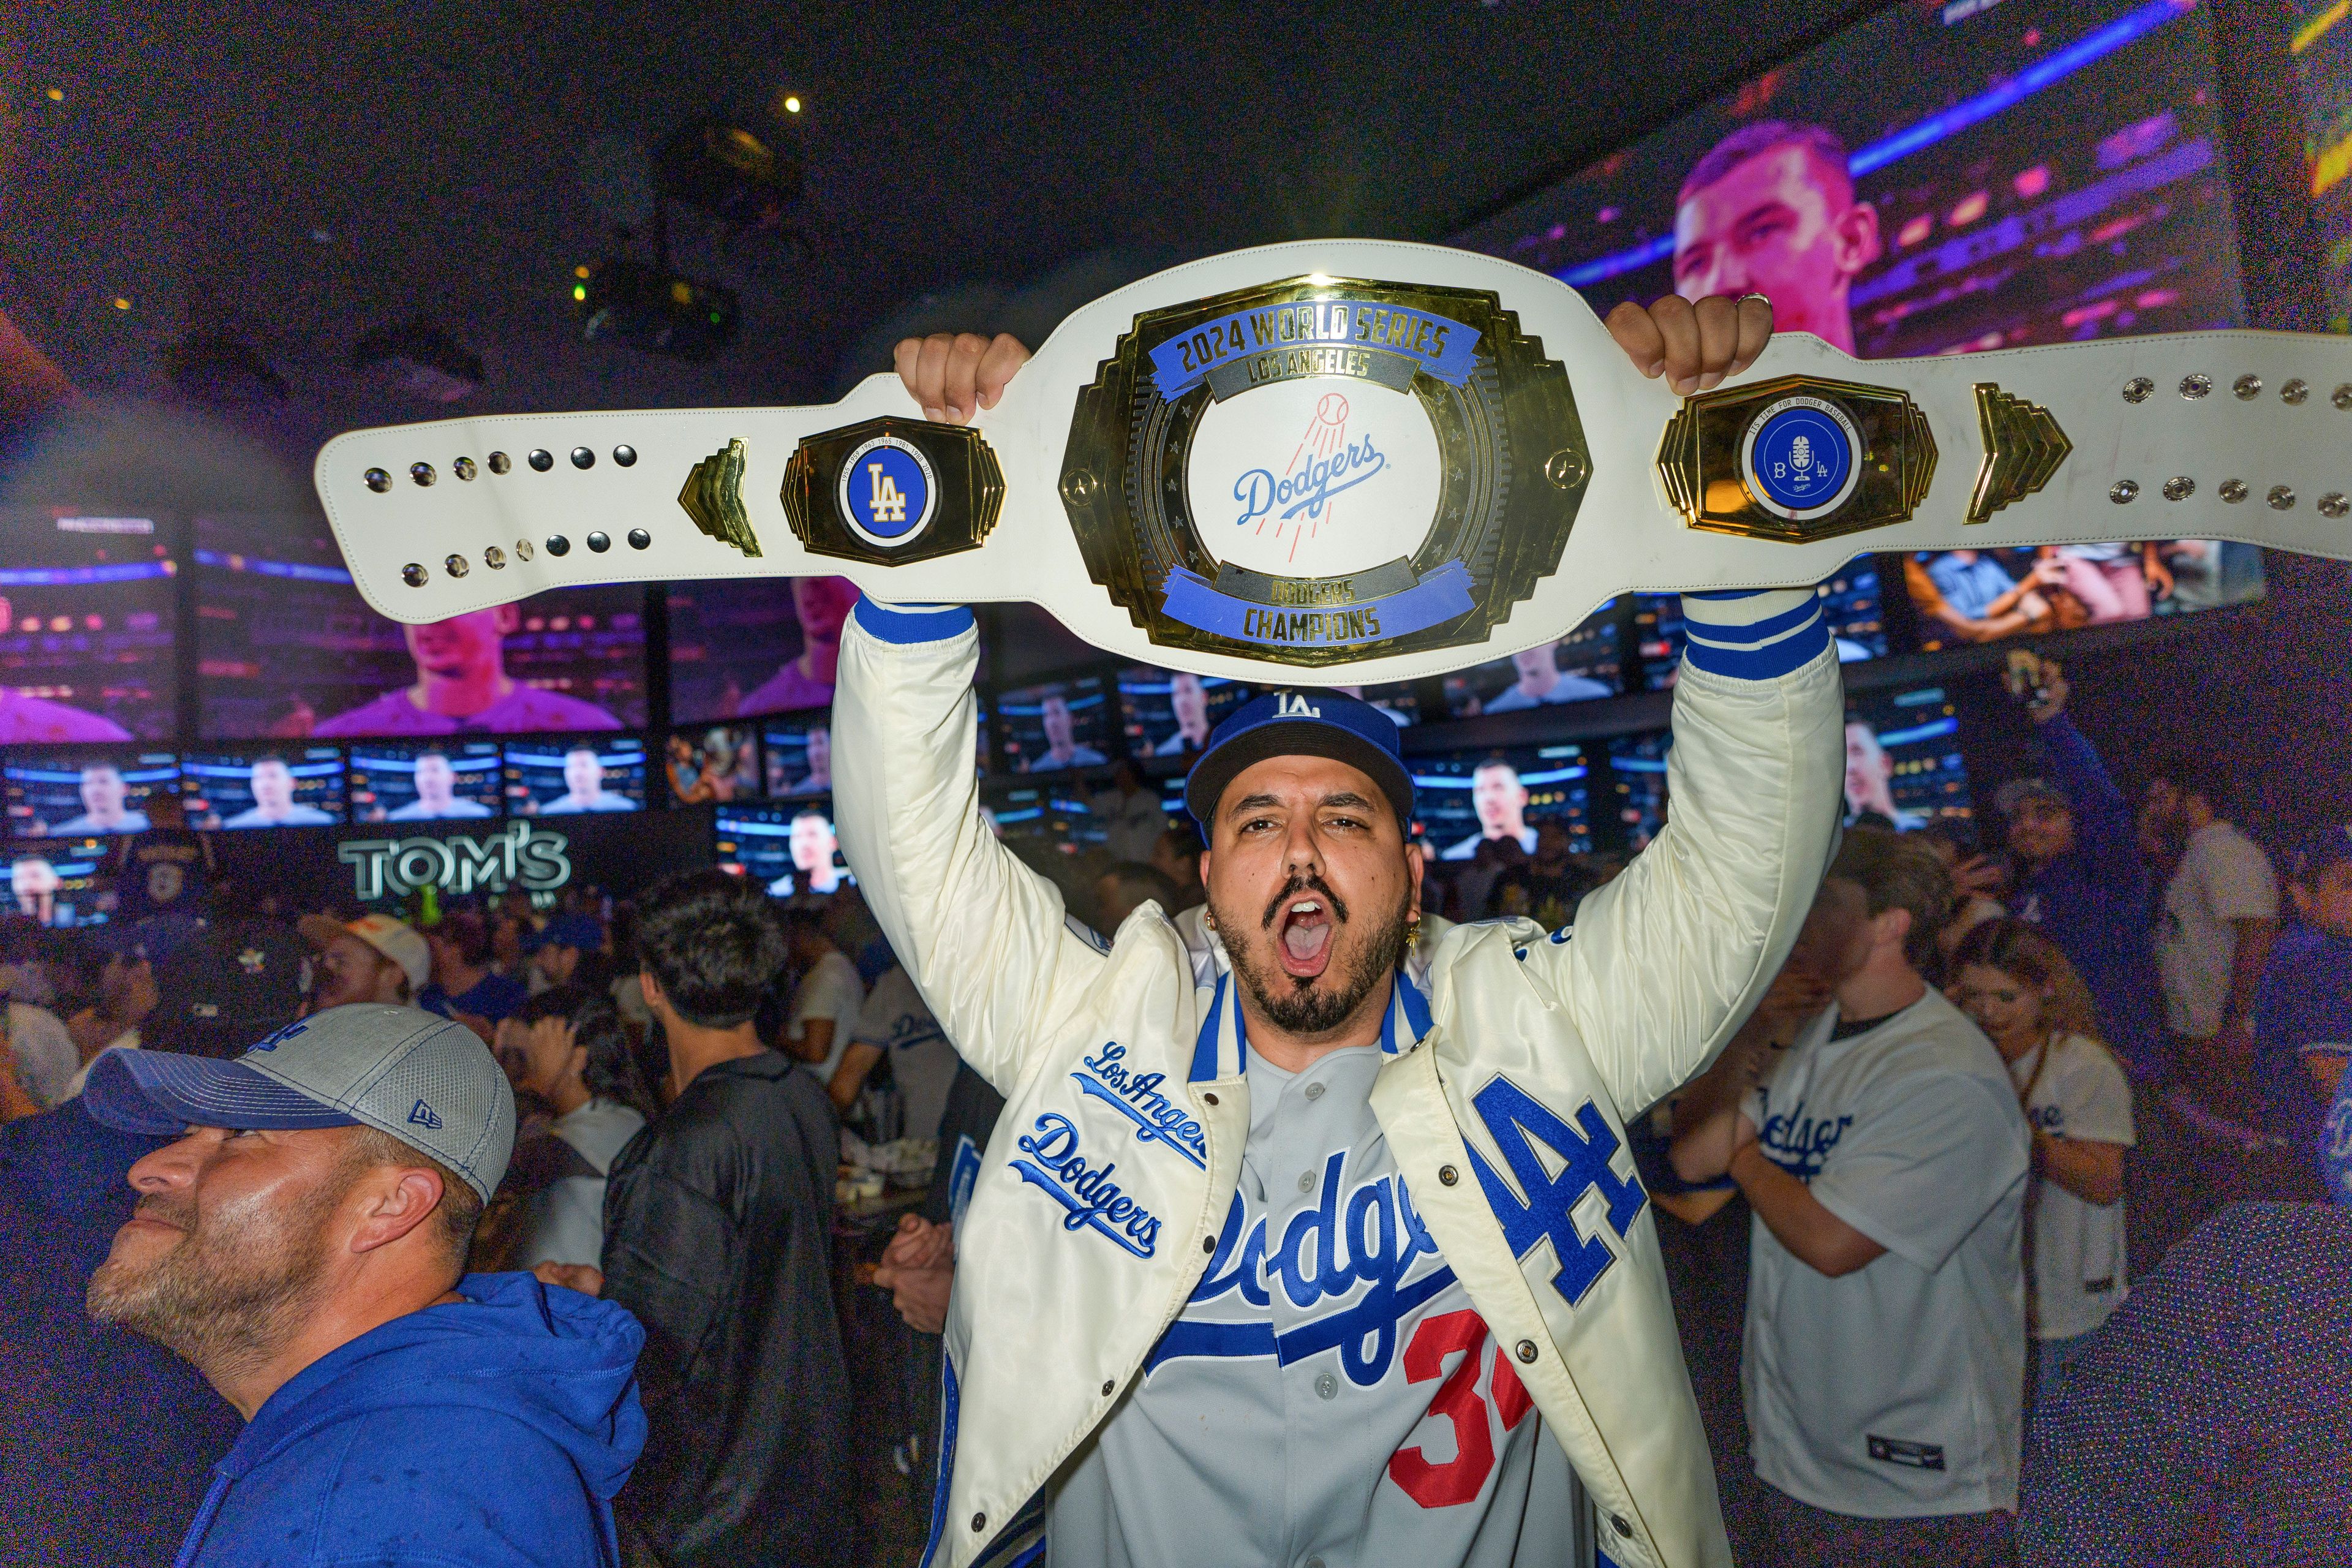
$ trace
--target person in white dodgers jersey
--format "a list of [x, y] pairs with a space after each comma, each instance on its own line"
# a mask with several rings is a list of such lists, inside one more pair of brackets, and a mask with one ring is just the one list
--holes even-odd
[[[1655, 1234], [1622, 1126], [1706, 1064], [1780, 964], [1827, 860], [1837, 814], [1843, 705], [1835, 658], [1810, 590], [1690, 595], [1691, 647], [1675, 698], [1675, 820], [1624, 875], [1586, 901], [1573, 934], [1516, 921], [1416, 932], [1422, 862], [1406, 847], [1413, 789], [1385, 713], [1334, 691], [1273, 691], [1220, 723], [1187, 782], [1187, 804], [1203, 825], [1211, 952], [1202, 977], [1164, 911], [1146, 903], [1103, 949], [1065, 931], [1060, 897], [987, 832], [971, 778], [976, 640], [970, 612], [860, 603], [845, 640], [834, 723], [842, 845], [896, 952], [968, 1062], [1008, 1096], [957, 1240], [930, 1563], [1486, 1565], [1587, 1561], [1585, 1494], [1609, 1559], [1628, 1568], [1696, 1568], [1730, 1563], [1706, 1445], [1681, 1361]], [[1751, 363], [1770, 331], [1763, 300], [1670, 300], [1613, 313], [1608, 326], [1639, 369], [1694, 392]], [[1027, 352], [1009, 338], [940, 337], [899, 345], [899, 371], [929, 417], [961, 422], [994, 405]]]

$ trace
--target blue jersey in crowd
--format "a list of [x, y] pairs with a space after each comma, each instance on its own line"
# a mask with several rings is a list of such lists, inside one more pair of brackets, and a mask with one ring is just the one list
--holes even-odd
[[[2301, 1141], [2318, 1141], [2330, 1119], [2330, 1107], [2320, 1099], [2304, 1058], [2315, 1047], [2339, 1057], [2352, 1052], [2352, 941], [2304, 927], [2289, 932], [2278, 942], [2263, 972], [2254, 1018], [2258, 1082], [2269, 1131]], [[2339, 1197], [2346, 1196], [2340, 1177], [2330, 1184]], [[2338, 1127], [2338, 1142], [2352, 1131], [2352, 1125]]]
[[2075, 826], [2073, 847], [2026, 876], [2014, 901], [2016, 915], [2039, 928], [2068, 957], [2094, 995], [2108, 1042], [2137, 1080], [2158, 1074], [2164, 1060], [2158, 1000], [2162, 993], [2149, 947], [2153, 889], [2151, 875], [2138, 850], [2134, 813], [2087, 741], [2062, 713], [2038, 727], [2050, 765], [2049, 778], [2068, 799]]

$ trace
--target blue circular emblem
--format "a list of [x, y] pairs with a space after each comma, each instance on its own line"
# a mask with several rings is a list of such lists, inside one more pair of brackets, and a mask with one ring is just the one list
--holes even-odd
[[835, 496], [842, 517], [853, 531], [868, 543], [886, 550], [903, 547], [920, 536], [933, 517], [939, 489], [929, 462], [919, 449], [897, 437], [883, 436], [858, 447], [840, 469]]
[[1742, 444], [1740, 468], [1750, 492], [1767, 510], [1793, 521], [1817, 517], [1844, 502], [1859, 480], [1860, 434], [1851, 417], [1836, 405], [1818, 396], [1800, 395], [1774, 400], [1752, 419]]

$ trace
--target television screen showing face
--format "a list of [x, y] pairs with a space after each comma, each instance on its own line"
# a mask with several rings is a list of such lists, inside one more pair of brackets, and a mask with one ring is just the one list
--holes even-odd
[[1608, 744], [1620, 826], [1629, 847], [1637, 850], [1646, 846], [1664, 825], [1667, 812], [1667, 759], [1672, 744], [1672, 731], [1612, 737]]
[[1850, 702], [1845, 729], [1844, 791], [1849, 826], [1866, 817], [1889, 822], [1899, 830], [1912, 831], [1943, 816], [1966, 820], [1973, 816], [1955, 704], [1941, 687], [1869, 693]]
[[240, 829], [289, 826], [331, 826], [345, 821], [345, 763], [339, 748], [330, 745], [197, 750], [182, 756], [182, 801], [191, 827]]
[[1255, 695], [1251, 688], [1229, 679], [1145, 667], [1132, 667], [1120, 670], [1118, 682], [1128, 753], [1139, 757], [1176, 758], [1198, 755], [1215, 724]]
[[719, 809], [714, 817], [714, 847], [719, 866], [752, 879], [776, 898], [804, 894], [825, 895], [856, 881], [840, 852], [828, 798], [818, 798], [799, 805], [730, 806]]
[[0, 744], [169, 741], [176, 734], [175, 564], [155, 521], [147, 518], [84, 516], [56, 509], [0, 509], [0, 536], [8, 542], [0, 562]]
[[[1877, 573], [1873, 557], [1862, 554], [1816, 587], [1842, 664], [1886, 657], [1888, 650]], [[1634, 627], [1647, 690], [1671, 689], [1677, 679], [1687, 639], [1679, 594], [1642, 594], [1634, 596]]]
[[211, 738], [403, 737], [624, 730], [645, 724], [643, 589], [627, 584], [552, 590], [514, 604], [422, 626], [404, 626], [377, 616], [362, 602], [322, 519], [274, 515], [199, 516], [194, 530], [201, 731]]
[[109, 917], [109, 869], [113, 855], [112, 842], [95, 837], [53, 838], [0, 848], [0, 877], [6, 878], [0, 906], [42, 925], [61, 928], [104, 923]]
[[1100, 677], [1084, 677], [1070, 680], [1043, 684], [1003, 694], [997, 701], [997, 722], [1005, 773], [1028, 773], [1104, 765], [1120, 746], [1114, 715]]
[[509, 742], [504, 749], [507, 807], [510, 815], [540, 816], [636, 811], [645, 808], [646, 757], [643, 743], [635, 737], [591, 735], [562, 739]]
[[859, 595], [854, 584], [840, 576], [678, 583], [668, 586], [673, 713], [680, 722], [720, 721], [831, 705], [842, 632]]
[[1087, 800], [1049, 784], [1011, 786], [992, 793], [990, 816], [999, 837], [1010, 842], [1036, 841], [1051, 843], [1068, 852], [1108, 843], [1108, 825], [1093, 813]]
[[830, 710], [812, 713], [793, 721], [771, 721], [761, 727], [766, 774], [766, 794], [779, 797], [829, 794], [832, 789]]
[[1407, 757], [1416, 788], [1416, 826], [1444, 861], [1474, 859], [1483, 841], [1511, 839], [1528, 856], [1537, 852], [1539, 833], [1548, 827], [1565, 836], [1570, 853], [1591, 848], [1588, 769], [1584, 750], [1576, 744]]
[[151, 826], [147, 806], [155, 795], [177, 795], [180, 776], [177, 754], [120, 746], [10, 752], [0, 764], [0, 793], [5, 793], [5, 833], [10, 837], [95, 836], [144, 832]]
[[756, 730], [751, 725], [706, 725], [671, 732], [665, 745], [665, 774], [673, 799], [685, 805], [754, 798], [763, 792]]
[[1611, 601], [1572, 631], [1557, 641], [1444, 677], [1444, 689], [1449, 714], [1456, 718], [1528, 710], [1616, 696], [1622, 689], [1622, 659], [1615, 600]]
[[443, 742], [356, 741], [348, 747], [348, 792], [351, 819], [357, 822], [413, 821], [489, 818], [504, 810], [503, 751], [499, 742], [453, 740]]
[[[1603, 313], [1623, 300], [1764, 293], [1780, 331], [1807, 331], [1867, 360], [2245, 324], [2238, 246], [2220, 123], [2210, 7], [2136, 0], [2007, 0], [1999, 5], [1895, 5], [1455, 239], [1566, 279]], [[2052, 555], [2035, 584], [2012, 563], [1999, 584], [1987, 563], [1924, 557], [1904, 574], [1931, 647], [2236, 603], [2261, 595], [2259, 552], [2200, 540], [2156, 546], [2079, 545]]]
[[1772, 300], [1778, 330], [1808, 331], [1865, 359], [2244, 324], [2236, 232], [2223, 153], [2210, 7], [2136, 0], [2008, 0], [1997, 5], [1896, 5], [1455, 238], [1454, 243], [1537, 267], [1579, 288], [1598, 310], [1675, 291], [1689, 299], [1760, 291]]
[[2352, 12], [2336, 0], [2296, 0], [2288, 9], [2289, 47], [2305, 107], [2305, 151], [2314, 216], [2320, 228], [2319, 249], [2326, 263], [2331, 331], [2352, 332]]
[[2265, 593], [2262, 552], [2252, 545], [2212, 540], [2167, 540], [2135, 543], [2082, 543], [2010, 549], [1916, 552], [1904, 559], [1906, 584], [1915, 606], [1922, 647], [1931, 649], [2183, 614], [2252, 602]]

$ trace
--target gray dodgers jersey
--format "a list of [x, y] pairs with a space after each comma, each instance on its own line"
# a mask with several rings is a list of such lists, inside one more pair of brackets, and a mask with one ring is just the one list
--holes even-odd
[[1592, 1562], [1583, 1496], [1560, 1446], [1548, 1437], [1505, 1349], [1493, 1338], [1419, 1218], [1370, 1103], [1380, 1046], [1336, 1050], [1293, 1075], [1251, 1053], [1247, 1066], [1251, 1116], [1240, 1184], [1203, 1280], [1146, 1362], [1145, 1372], [1058, 1488], [1048, 1521], [1048, 1563], [1058, 1568], [1193, 1568], [1204, 1563], [1285, 1564], [1298, 1568], [1507, 1568], [1512, 1563], [1568, 1567]]

